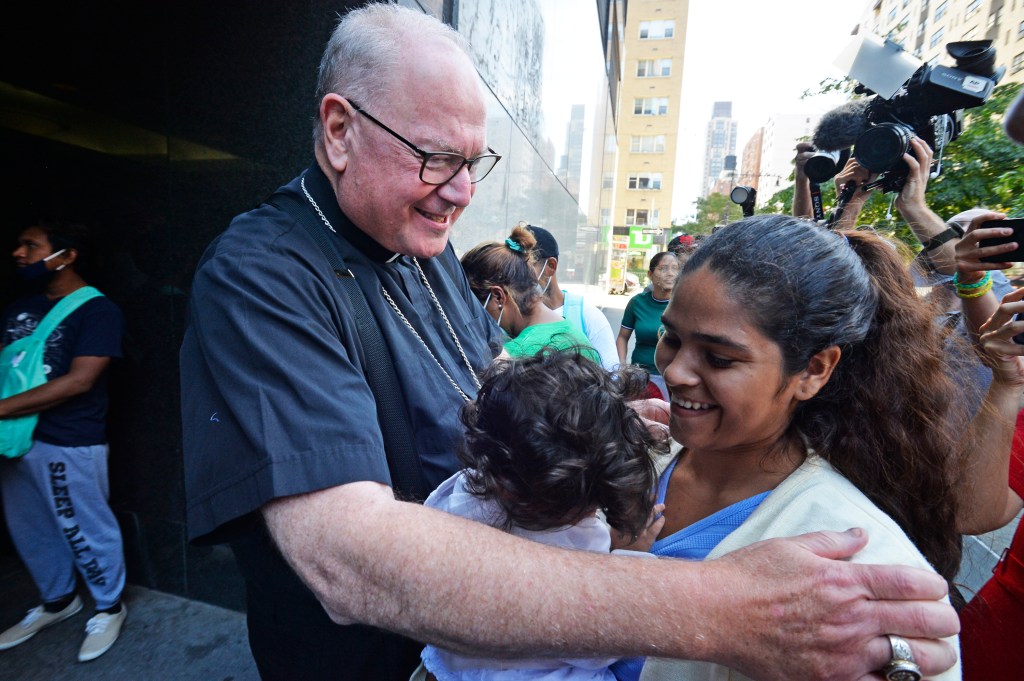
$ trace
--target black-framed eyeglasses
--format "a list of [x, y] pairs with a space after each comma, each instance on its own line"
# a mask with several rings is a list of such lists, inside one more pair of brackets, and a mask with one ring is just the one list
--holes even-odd
[[367, 112], [354, 102], [349, 100], [352, 107], [372, 122], [407, 146], [422, 159], [419, 175], [420, 180], [430, 185], [444, 185], [455, 177], [464, 166], [468, 168], [471, 183], [475, 184], [485, 178], [502, 157], [488, 146], [488, 153], [469, 159], [458, 153], [426, 151], [419, 148]]

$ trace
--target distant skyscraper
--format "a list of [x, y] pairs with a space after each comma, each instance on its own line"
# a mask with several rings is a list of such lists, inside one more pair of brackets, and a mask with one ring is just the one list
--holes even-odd
[[737, 121], [731, 119], [731, 102], [715, 102], [713, 106], [713, 115], [707, 126], [704, 171], [701, 193], [704, 198], [709, 194], [724, 168], [724, 161], [726, 156], [736, 154]]
[[583, 104], [572, 105], [570, 120], [567, 124], [565, 153], [562, 155], [557, 175], [571, 195], [578, 200], [581, 180], [585, 108]]

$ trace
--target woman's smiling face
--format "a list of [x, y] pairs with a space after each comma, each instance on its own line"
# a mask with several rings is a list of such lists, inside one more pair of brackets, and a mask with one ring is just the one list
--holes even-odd
[[714, 273], [703, 267], [680, 281], [663, 317], [665, 332], [656, 350], [656, 364], [669, 389], [671, 406], [670, 428], [674, 439], [693, 450], [738, 451], [770, 448], [782, 438], [799, 401], [813, 396], [817, 389], [808, 394], [804, 371], [788, 377], [783, 375], [783, 359], [779, 346], [756, 327], [743, 304]]

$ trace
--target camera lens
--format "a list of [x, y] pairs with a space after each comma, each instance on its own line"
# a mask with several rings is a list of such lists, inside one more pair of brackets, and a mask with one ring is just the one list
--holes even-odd
[[872, 172], [882, 172], [890, 169], [902, 160], [903, 154], [907, 153], [913, 133], [909, 127], [892, 123], [882, 123], [867, 130], [857, 139], [854, 154], [860, 164]]
[[840, 151], [819, 151], [809, 158], [807, 160], [804, 167], [804, 172], [806, 176], [811, 182], [818, 183], [823, 183], [835, 176], [839, 170]]
[[731, 190], [730, 195], [731, 201], [737, 204], [742, 204], [747, 202], [751, 197], [751, 188], [743, 186], [736, 186]]

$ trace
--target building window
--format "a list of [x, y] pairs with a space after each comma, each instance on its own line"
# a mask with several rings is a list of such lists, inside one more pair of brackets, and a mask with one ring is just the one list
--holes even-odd
[[981, 0], [972, 0], [967, 6], [965, 13], [965, 18], [970, 18], [973, 14], [977, 12], [981, 5]]
[[607, 227], [612, 225], [612, 212], [610, 208], [600, 208], [600, 227]]
[[637, 62], [637, 77], [643, 78], [648, 77], [663, 77], [671, 75], [671, 59], [658, 59], [656, 60], [641, 60]]
[[628, 175], [628, 189], [635, 190], [660, 190], [662, 187], [662, 173], [634, 173]]
[[646, 209], [626, 209], [626, 225], [633, 226], [648, 226], [649, 211]]
[[673, 37], [674, 33], [674, 20], [657, 20], [653, 21], [640, 21], [639, 36], [641, 40], [669, 38]]
[[947, 11], [948, 7], [948, 0], [944, 0], [936, 7], [934, 15], [934, 21], [939, 21], [944, 15]]
[[633, 153], [664, 153], [665, 149], [665, 135], [647, 135], [643, 136], [631, 136], [631, 147], [630, 151]]
[[933, 34], [930, 41], [930, 47], [935, 48], [943, 38], [944, 32], [944, 27], [940, 27], [938, 31]]
[[639, 115], [660, 116], [668, 114], [668, 97], [662, 98], [638, 98], [634, 99], [634, 114]]
[[604, 173], [602, 180], [602, 189], [614, 189], [614, 173]]
[[1001, 21], [1002, 15], [1002, 8], [1000, 5], [993, 13], [989, 15], [986, 28], [990, 28], [996, 25]]
[[1011, 72], [1015, 73], [1024, 69], [1024, 52], [1017, 54], [1013, 59], [1011, 67]]
[[888, 22], [892, 23], [895, 19], [897, 14], [897, 7], [893, 6], [893, 7], [889, 13], [888, 18]]
[[966, 41], [969, 40], [973, 40], [975, 35], [977, 34], [978, 28], [977, 26], [974, 26], [964, 33], [961, 39]]
[[1021, 21], [1018, 27], [1018, 39], [1020, 39], [1024, 38], [1024, 21]]

